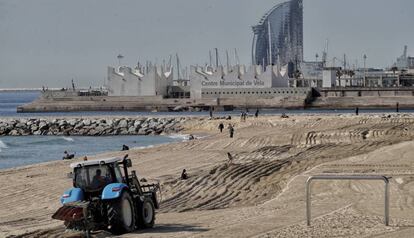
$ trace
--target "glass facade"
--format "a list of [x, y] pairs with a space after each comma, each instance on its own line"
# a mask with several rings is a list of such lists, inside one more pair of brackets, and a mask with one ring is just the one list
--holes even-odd
[[265, 66], [279, 62], [282, 66], [291, 63], [297, 65], [303, 61], [303, 4], [302, 0], [292, 0], [277, 5], [262, 17], [258, 25], [253, 26], [254, 38], [253, 36], [252, 55], [252, 63]]

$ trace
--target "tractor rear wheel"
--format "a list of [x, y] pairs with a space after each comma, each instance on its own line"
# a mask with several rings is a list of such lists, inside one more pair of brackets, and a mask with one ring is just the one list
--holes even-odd
[[107, 207], [109, 228], [110, 232], [114, 234], [121, 234], [131, 232], [135, 229], [135, 220], [136, 222], [134, 204], [132, 198], [128, 192], [124, 191], [120, 197], [110, 202]]
[[138, 227], [141, 228], [151, 228], [154, 226], [155, 216], [155, 209], [154, 204], [150, 198], [145, 197], [143, 201], [143, 202], [140, 203], [138, 207]]

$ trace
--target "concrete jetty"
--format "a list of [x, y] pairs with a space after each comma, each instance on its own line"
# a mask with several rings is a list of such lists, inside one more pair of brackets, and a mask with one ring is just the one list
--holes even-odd
[[198, 110], [207, 110], [213, 106], [215, 111], [251, 108], [269, 109], [274, 108], [297, 109], [309, 108], [348, 109], [357, 107], [362, 108], [395, 108], [397, 104], [402, 108], [414, 108], [414, 88], [405, 88], [311, 88], [286, 91], [274, 89], [262, 94], [258, 91], [253, 94], [238, 95], [237, 97], [231, 94], [212, 95], [201, 99], [187, 98], [164, 98], [160, 96], [85, 96], [54, 91], [47, 93], [43, 93], [41, 97], [35, 101], [17, 108], [17, 112], [60, 112], [83, 111], [167, 111]]
[[51, 96], [48, 94], [44, 94], [39, 98], [33, 102], [18, 107], [16, 112], [59, 112], [82, 111], [164, 111], [187, 110], [200, 110], [212, 107], [216, 110], [230, 110], [234, 108], [304, 108], [305, 102], [309, 97], [309, 93], [303, 94], [297, 94], [275, 96], [263, 97], [251, 95], [244, 97], [230, 97], [226, 95], [222, 95], [222, 97], [194, 99], [190, 98], [164, 98], [161, 96], [85, 96], [58, 94]]

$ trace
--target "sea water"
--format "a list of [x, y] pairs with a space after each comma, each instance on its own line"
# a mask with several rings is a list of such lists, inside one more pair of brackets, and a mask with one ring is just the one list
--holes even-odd
[[177, 135], [171, 136], [114, 136], [92, 137], [87, 136], [83, 137], [46, 136], [25, 136], [11, 137], [13, 136], [0, 137], [0, 169], [4, 169], [56, 160], [62, 160], [65, 151], [78, 157], [88, 156], [111, 151], [120, 151], [123, 144], [127, 145], [130, 149], [137, 148], [143, 148], [161, 144], [182, 141], [185, 136]]

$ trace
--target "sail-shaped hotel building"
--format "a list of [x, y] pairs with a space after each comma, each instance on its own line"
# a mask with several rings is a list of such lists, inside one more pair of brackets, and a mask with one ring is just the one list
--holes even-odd
[[290, 63], [297, 64], [303, 61], [303, 0], [291, 0], [275, 6], [263, 16], [258, 24], [252, 27], [254, 34], [252, 48], [252, 64], [262, 65], [264, 66], [278, 63], [281, 65], [285, 65]]

